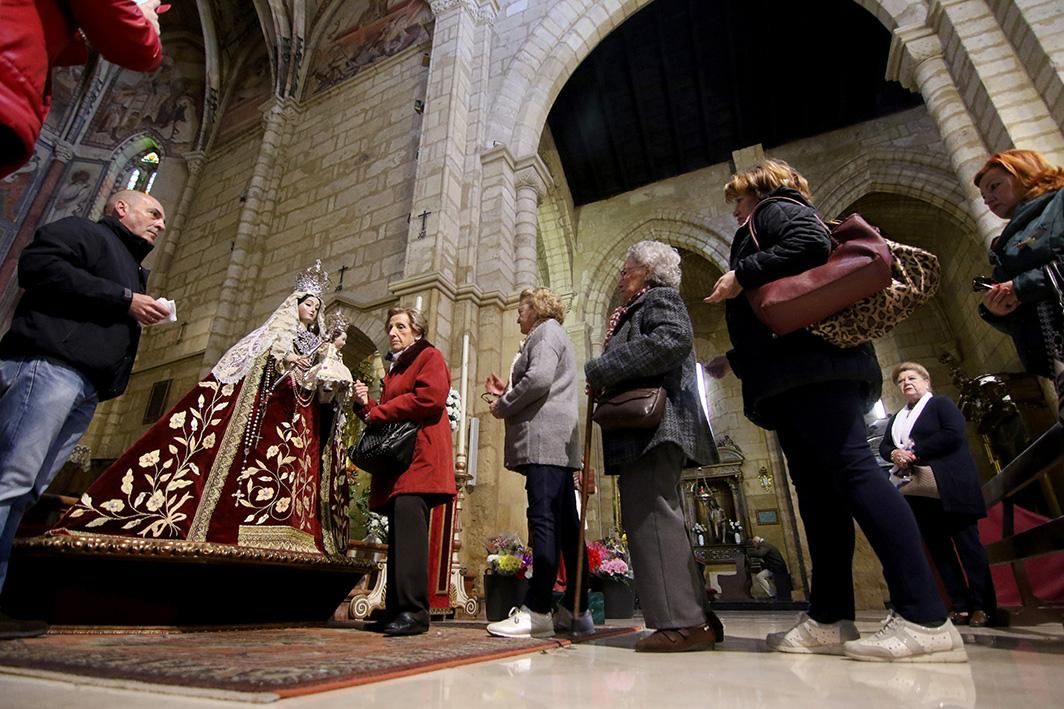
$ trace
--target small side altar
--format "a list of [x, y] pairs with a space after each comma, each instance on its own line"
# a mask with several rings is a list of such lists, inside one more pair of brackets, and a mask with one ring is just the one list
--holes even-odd
[[752, 600], [750, 573], [743, 544], [749, 524], [748, 511], [742, 485], [744, 456], [738, 447], [725, 438], [718, 443], [719, 462], [686, 470], [682, 473], [680, 486], [685, 517], [695, 558], [702, 568], [705, 584], [716, 600]]

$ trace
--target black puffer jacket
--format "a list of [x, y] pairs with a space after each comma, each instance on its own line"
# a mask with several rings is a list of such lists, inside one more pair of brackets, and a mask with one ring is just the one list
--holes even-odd
[[[881, 395], [882, 374], [871, 343], [851, 348], [839, 348], [803, 329], [778, 338], [757, 318], [744, 293], [726, 302], [726, 321], [733, 348], [727, 355], [733, 370], [741, 380], [745, 412], [750, 420], [764, 428], [775, 429], [777, 416], [770, 398], [800, 386], [839, 380], [853, 380], [861, 383], [866, 405], [869, 409]], [[830, 237], [811, 204], [796, 190], [779, 188], [767, 196], [797, 199], [801, 204], [780, 200], [759, 205], [753, 216], [760, 249], [750, 237], [749, 225], [744, 225], [737, 230], [731, 247], [730, 264], [745, 292], [780, 278], [799, 273], [824, 263], [830, 252]]]
[[67, 363], [88, 377], [96, 388], [100, 402], [115, 397], [125, 391], [138, 346], [141, 328], [128, 311], [133, 293], [145, 293], [148, 272], [139, 265], [153, 247], [147, 241], [135, 235], [114, 217], [106, 217], [95, 223], [79, 217], [69, 217], [41, 227], [20, 256], [18, 270], [19, 285], [26, 290], [17, 307], [11, 327], [0, 343], [0, 356], [7, 358], [21, 356], [50, 358]]

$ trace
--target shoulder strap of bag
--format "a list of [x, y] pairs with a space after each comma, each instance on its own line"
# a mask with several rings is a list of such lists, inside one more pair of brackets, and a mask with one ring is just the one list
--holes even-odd
[[[820, 217], [816, 210], [803, 202], [789, 197], [780, 196], [766, 198], [758, 202], [747, 221], [749, 229], [750, 236], [758, 250], [761, 250], [760, 244], [757, 238], [754, 224], [757, 211], [763, 205], [770, 202], [783, 201], [789, 202], [812, 209], [815, 217], [827, 231], [830, 239], [831, 231], [831, 226], [825, 223]], [[832, 249], [836, 244], [834, 238], [832, 238]]]

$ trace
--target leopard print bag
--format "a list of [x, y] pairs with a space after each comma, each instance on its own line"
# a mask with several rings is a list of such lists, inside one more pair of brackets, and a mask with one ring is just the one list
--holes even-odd
[[860, 301], [840, 312], [808, 327], [814, 334], [840, 347], [853, 347], [883, 336], [912, 314], [916, 307], [928, 301], [936, 292], [940, 283], [941, 271], [938, 259], [934, 254], [918, 248], [886, 240], [893, 258], [890, 286]]

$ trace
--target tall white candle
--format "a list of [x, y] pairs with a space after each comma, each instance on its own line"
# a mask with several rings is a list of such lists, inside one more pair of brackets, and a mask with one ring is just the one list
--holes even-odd
[[422, 310], [423, 301], [423, 297], [421, 295], [417, 295], [415, 299], [415, 303], [414, 307], [418, 310]]
[[458, 434], [459, 438], [458, 443], [458, 455], [466, 454], [467, 442], [467, 413], [468, 409], [467, 405], [469, 366], [469, 334], [468, 332], [463, 335], [462, 359], [460, 375], [461, 379], [460, 384], [460, 413]]

